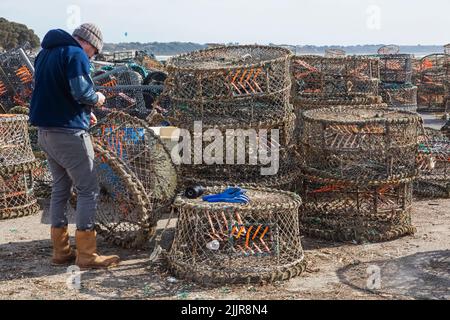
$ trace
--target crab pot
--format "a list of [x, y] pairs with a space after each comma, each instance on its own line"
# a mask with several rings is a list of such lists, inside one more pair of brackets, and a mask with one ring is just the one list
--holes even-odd
[[[225, 285], [239, 283], [262, 283], [289, 279], [298, 275], [305, 269], [305, 261], [300, 239], [300, 232], [298, 218], [298, 209], [302, 201], [296, 194], [288, 192], [257, 188], [247, 188], [247, 194], [250, 199], [250, 204], [216, 203], [203, 202], [201, 198], [191, 200], [179, 195], [174, 204], [179, 213], [179, 218], [177, 224], [175, 238], [167, 257], [169, 266], [175, 275], [181, 278], [194, 281], [204, 285]], [[212, 194], [223, 192], [224, 187], [208, 188], [205, 194]]]
[[444, 112], [449, 104], [450, 99], [448, 91], [448, 85], [432, 83], [420, 83], [418, 86], [418, 91], [417, 98], [418, 102], [417, 111], [428, 112]]
[[419, 197], [438, 198], [450, 198], [450, 139], [443, 133], [437, 130], [427, 128], [424, 133], [420, 137], [418, 160], [420, 172], [418, 179], [414, 182], [414, 194]]
[[418, 148], [417, 138], [423, 121], [420, 116], [414, 113], [405, 111], [375, 110], [365, 108], [339, 107], [311, 110], [303, 113], [303, 130], [301, 138], [301, 166], [306, 174], [330, 179], [351, 182], [357, 184], [374, 184], [398, 182], [415, 178], [418, 174], [417, 170], [416, 155]]
[[169, 117], [173, 119], [173, 125], [185, 128], [191, 126], [193, 121], [202, 121], [204, 125], [241, 124], [251, 125], [262, 121], [273, 120], [283, 118], [291, 112], [292, 108], [289, 104], [289, 99], [291, 84], [289, 73], [289, 61], [292, 54], [287, 49], [267, 46], [250, 45], [248, 46], [231, 46], [208, 49], [182, 55], [170, 59], [167, 65], [169, 75], [166, 81], [164, 94], [170, 97]]
[[336, 241], [377, 242], [392, 240], [405, 235], [413, 234], [415, 230], [411, 222], [412, 192], [412, 182], [393, 184], [381, 184], [377, 186], [370, 186], [364, 185], [360, 186], [338, 182], [331, 183], [314, 177], [302, 177], [300, 192], [303, 202], [300, 209], [300, 233], [313, 237]]
[[380, 86], [380, 93], [383, 98], [383, 101], [386, 102], [390, 109], [394, 109], [410, 111], [417, 111], [417, 87], [411, 84], [407, 84], [403, 85], [399, 84], [389, 84], [385, 83]]
[[98, 123], [96, 127], [91, 128], [91, 133], [97, 146], [103, 148], [120, 161], [136, 176], [136, 183], [142, 185], [147, 198], [150, 203], [147, 212], [148, 220], [151, 225], [155, 225], [161, 214], [168, 210], [172, 202], [176, 195], [177, 181], [178, 178], [176, 166], [173, 164], [170, 153], [163, 142], [144, 121], [140, 120], [125, 113], [116, 111], [109, 114]]
[[0, 220], [7, 219], [31, 215], [35, 213], [40, 209], [34, 194], [34, 180], [32, 171], [37, 167], [37, 163], [30, 163], [22, 166], [10, 167], [6, 173], [3, 167], [0, 178]]
[[412, 79], [412, 60], [413, 56], [409, 54], [387, 54], [385, 55], [378, 55], [380, 62], [380, 79], [382, 82], [397, 83], [411, 83]]
[[422, 58], [420, 64], [420, 83], [424, 84], [428, 84], [433, 83], [437, 85], [439, 84], [443, 84], [449, 81], [450, 77], [450, 55], [444, 54], [432, 54]]
[[298, 99], [321, 100], [329, 100], [352, 101], [356, 98], [371, 96], [378, 96], [379, 72], [379, 62], [378, 58], [350, 56], [352, 57], [328, 58], [318, 56], [295, 56], [292, 60], [291, 73], [292, 71], [293, 84], [292, 97], [294, 104]]
[[0, 55], [0, 110], [6, 113], [15, 106], [20, 105], [25, 105], [30, 102], [33, 90], [33, 81], [34, 69], [29, 59], [22, 49], [14, 49]]
[[0, 166], [11, 166], [18, 165], [35, 161], [35, 158], [31, 147], [29, 134], [28, 133], [28, 116], [24, 115], [2, 114], [0, 117]]
[[153, 231], [149, 215], [151, 206], [144, 188], [134, 173], [113, 153], [104, 149], [98, 145], [94, 145], [95, 153], [95, 159], [94, 164], [99, 186], [99, 192], [96, 219], [96, 229], [101, 236], [111, 243], [126, 248], [138, 248], [147, 243]]

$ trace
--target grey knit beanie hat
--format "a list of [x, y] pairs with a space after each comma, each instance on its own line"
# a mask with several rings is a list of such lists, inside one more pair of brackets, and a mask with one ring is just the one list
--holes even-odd
[[102, 50], [103, 46], [103, 37], [102, 33], [100, 29], [97, 25], [90, 23], [84, 23], [74, 30], [73, 34], [74, 38], [76, 36], [86, 41], [96, 48], [99, 54]]

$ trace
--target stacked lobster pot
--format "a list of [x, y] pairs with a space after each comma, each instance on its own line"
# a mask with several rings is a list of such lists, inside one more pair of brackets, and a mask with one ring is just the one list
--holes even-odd
[[419, 197], [436, 198], [450, 198], [450, 138], [438, 130], [426, 128], [419, 138], [419, 148], [418, 161], [420, 173], [418, 178], [414, 183], [414, 194]]
[[170, 110], [167, 118], [171, 124], [183, 130], [182, 142], [189, 142], [183, 145], [181, 150], [182, 176], [185, 184], [200, 184], [209, 186], [229, 184], [248, 184], [279, 189], [290, 189], [296, 178], [296, 163], [292, 144], [295, 122], [295, 116], [289, 100], [291, 85], [289, 66], [291, 55], [289, 50], [277, 47], [250, 45], [248, 46], [229, 46], [203, 50], [179, 56], [168, 61], [167, 69], [169, 74], [163, 95], [166, 101], [170, 100]]
[[303, 202], [300, 212], [301, 232], [316, 237], [337, 241], [373, 242], [389, 240], [415, 232], [411, 222], [412, 182], [418, 175], [417, 157], [418, 147], [418, 137], [422, 124], [420, 116], [413, 112], [382, 109], [377, 110], [358, 107], [333, 107], [305, 111], [303, 115], [304, 126], [301, 144], [303, 180], [300, 192]]
[[28, 116], [24, 115], [6, 114], [1, 114], [0, 119], [0, 219], [7, 219], [30, 215], [35, 213], [39, 210], [39, 206], [33, 192], [34, 185], [33, 172], [38, 166], [31, 147], [28, 132]]
[[425, 57], [421, 60], [417, 86], [418, 86], [418, 111], [429, 112], [445, 112], [449, 110], [450, 106], [450, 54], [432, 54]]
[[388, 104], [389, 108], [401, 110], [413, 111], [417, 111], [417, 87], [412, 84], [413, 66], [413, 55], [399, 53], [399, 47], [391, 45], [382, 47], [378, 50], [378, 56], [380, 60], [380, 93], [383, 98], [383, 101]]
[[0, 54], [0, 113], [9, 113], [10, 110], [16, 106], [21, 106], [28, 105], [32, 95], [33, 87], [33, 79], [34, 69], [29, 59], [23, 49], [19, 48]]
[[307, 110], [343, 105], [356, 107], [361, 106], [377, 109], [386, 107], [386, 105], [381, 103], [382, 98], [378, 95], [379, 77], [379, 59], [373, 57], [359, 56], [337, 57], [329, 58], [318, 56], [295, 56], [292, 60], [291, 68], [293, 83], [293, 88], [291, 97], [297, 119], [296, 131], [298, 139], [300, 137], [302, 125], [301, 120], [301, 114]]
[[325, 50], [325, 56], [326, 58], [330, 58], [345, 57], [346, 56], [346, 52], [342, 49], [336, 48], [329, 48]]

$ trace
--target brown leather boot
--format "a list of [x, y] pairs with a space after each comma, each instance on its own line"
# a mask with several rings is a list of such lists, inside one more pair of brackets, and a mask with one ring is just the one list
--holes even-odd
[[51, 230], [51, 238], [53, 245], [53, 252], [52, 263], [56, 265], [62, 265], [69, 264], [74, 262], [76, 258], [76, 251], [71, 249], [69, 241], [69, 235], [67, 227], [60, 228], [56, 228], [52, 227]]
[[76, 265], [83, 269], [92, 269], [105, 268], [112, 267], [117, 265], [120, 259], [117, 255], [109, 256], [101, 256], [97, 254], [96, 239], [96, 231], [76, 231], [76, 238], [77, 252]]

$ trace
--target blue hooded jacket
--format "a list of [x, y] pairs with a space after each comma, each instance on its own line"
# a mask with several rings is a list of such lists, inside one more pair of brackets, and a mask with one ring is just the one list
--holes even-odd
[[90, 74], [90, 67], [89, 58], [76, 40], [68, 33], [60, 29], [48, 31], [42, 42], [42, 49], [36, 58], [35, 63], [34, 90], [30, 107], [30, 121], [32, 125], [40, 127], [50, 127], [88, 130], [91, 110], [98, 100]]

